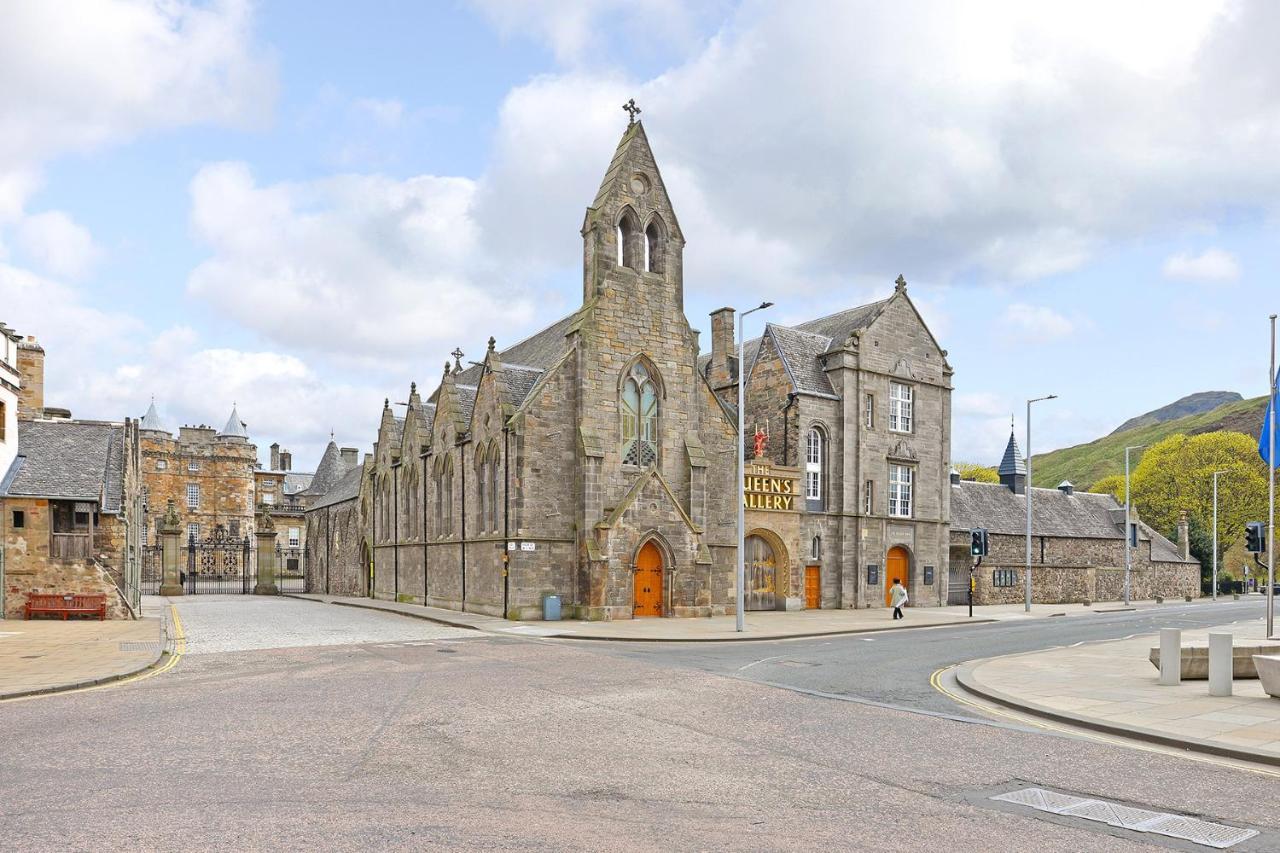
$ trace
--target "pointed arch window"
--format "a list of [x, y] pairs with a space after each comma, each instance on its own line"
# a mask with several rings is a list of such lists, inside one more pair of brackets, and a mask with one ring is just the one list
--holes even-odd
[[619, 218], [616, 230], [617, 252], [616, 261], [618, 265], [636, 269], [640, 266], [638, 255], [643, 251], [641, 246], [639, 222], [633, 210], [627, 207]]
[[821, 504], [823, 494], [824, 478], [825, 438], [821, 430], [817, 427], [811, 427], [807, 435], [806, 450], [805, 481], [806, 502]]
[[660, 221], [656, 217], [648, 224], [644, 234], [644, 271], [659, 273], [664, 273], [665, 237], [665, 232]]
[[495, 532], [499, 531], [499, 519], [501, 510], [503, 477], [503, 467], [501, 463], [501, 455], [496, 441], [490, 448], [489, 459], [490, 475], [491, 479], [489, 491], [490, 497], [490, 508], [489, 529]]
[[638, 361], [631, 368], [624, 382], [622, 392], [623, 430], [623, 464], [641, 467], [649, 466], [658, 460], [658, 430], [659, 402], [656, 381], [645, 364]]
[[478, 514], [478, 529], [483, 532], [486, 528], [486, 524], [489, 514], [489, 502], [491, 498], [488, 491], [489, 481], [488, 467], [489, 462], [483, 448], [477, 454], [476, 471], [478, 498], [477, 504]]

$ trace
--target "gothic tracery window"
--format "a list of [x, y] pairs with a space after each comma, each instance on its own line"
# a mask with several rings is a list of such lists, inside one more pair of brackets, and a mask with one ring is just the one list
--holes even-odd
[[658, 426], [659, 404], [656, 384], [647, 367], [642, 362], [636, 362], [630, 370], [623, 386], [622, 398], [623, 420], [623, 464], [641, 467], [651, 465], [657, 460], [658, 448]]

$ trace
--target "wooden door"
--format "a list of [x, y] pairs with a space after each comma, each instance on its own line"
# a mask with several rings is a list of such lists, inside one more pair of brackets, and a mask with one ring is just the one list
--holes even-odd
[[805, 597], [807, 609], [820, 609], [820, 566], [807, 566], [805, 572]]
[[654, 543], [650, 542], [643, 546], [637, 556], [634, 583], [634, 600], [633, 617], [654, 617], [661, 616], [663, 611], [663, 569], [661, 553]]
[[891, 606], [891, 591], [895, 579], [899, 580], [905, 587], [909, 587], [909, 558], [905, 549], [895, 546], [888, 553], [886, 560], [884, 579], [884, 598], [885, 606]]

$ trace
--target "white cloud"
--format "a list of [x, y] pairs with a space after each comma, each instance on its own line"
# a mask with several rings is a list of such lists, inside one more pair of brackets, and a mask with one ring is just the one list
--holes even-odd
[[393, 128], [399, 125], [404, 118], [405, 110], [403, 102], [397, 99], [386, 99], [362, 98], [355, 101], [354, 106], [357, 111], [363, 115], [371, 118], [384, 127]]
[[76, 223], [66, 214], [60, 211], [50, 211], [25, 217], [20, 220], [16, 229], [16, 244], [42, 269], [54, 275], [76, 279], [83, 277], [101, 254], [88, 230]]
[[[623, 122], [619, 104], [635, 95], [689, 240], [687, 268], [700, 287], [733, 290], [803, 286], [860, 273], [888, 282], [901, 271], [910, 279], [1023, 282], [1078, 268], [1106, 246], [1163, 228], [1212, 218], [1225, 205], [1274, 213], [1280, 193], [1280, 164], [1271, 154], [1280, 143], [1280, 61], [1263, 34], [1280, 28], [1280, 6], [1190, 2], [1121, 9], [1103, 1], [1053, 8], [1015, 3], [928, 3], [910, 7], [829, 1], [797, 15], [790, 6], [746, 4], [690, 61], [643, 81], [613, 71], [608, 52], [588, 50], [609, 26], [625, 27], [590, 8], [563, 12], [543, 35], [570, 67], [561, 73], [541, 76], [512, 92], [503, 105], [492, 166], [483, 182], [480, 221], [509, 223], [536, 210], [524, 229], [500, 234], [497, 249], [563, 257], [572, 234], [562, 225], [581, 216]], [[494, 13], [500, 29], [529, 21], [534, 12]]]
[[1178, 253], [1167, 258], [1163, 266], [1163, 273], [1166, 278], [1209, 282], [1223, 282], [1236, 280], [1240, 273], [1238, 261], [1231, 253], [1215, 248], [1205, 250], [1198, 255], [1187, 253]]
[[406, 360], [484, 338], [494, 330], [527, 320], [533, 308], [522, 290], [487, 278], [484, 243], [471, 215], [476, 185], [467, 179], [420, 176], [401, 181], [379, 176], [346, 175], [309, 182], [259, 186], [244, 163], [219, 163], [203, 167], [191, 183], [192, 220], [196, 233], [215, 253], [192, 272], [187, 286], [190, 294], [288, 347], [338, 359], [403, 364]]
[[1022, 303], [1015, 303], [1008, 306], [1002, 316], [1002, 323], [1009, 328], [1021, 339], [1034, 342], [1048, 342], [1058, 340], [1072, 335], [1076, 329], [1076, 323], [1050, 308]]

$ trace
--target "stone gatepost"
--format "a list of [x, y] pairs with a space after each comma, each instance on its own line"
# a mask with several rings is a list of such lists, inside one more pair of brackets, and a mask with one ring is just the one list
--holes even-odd
[[185, 594], [181, 579], [181, 561], [183, 557], [181, 524], [174, 499], [168, 499], [165, 513], [160, 520], [159, 532], [161, 541], [162, 579], [159, 594], [163, 596], [179, 596]]
[[255, 527], [255, 539], [257, 558], [256, 585], [253, 593], [260, 595], [278, 595], [279, 591], [276, 582], [277, 573], [276, 530], [269, 513], [263, 512], [258, 515]]

